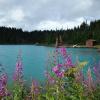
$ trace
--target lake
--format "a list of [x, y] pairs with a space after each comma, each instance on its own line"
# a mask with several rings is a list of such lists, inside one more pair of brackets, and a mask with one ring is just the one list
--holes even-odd
[[[34, 79], [38, 79], [40, 81], [44, 81], [45, 77], [44, 79], [44, 72], [46, 68], [47, 59], [48, 55], [49, 52], [54, 50], [54, 48], [52, 47], [41, 46], [29, 45], [0, 45], [0, 64], [3, 65], [9, 77], [9, 81], [11, 81], [13, 76], [12, 76], [15, 70], [15, 66], [19, 50], [23, 51], [22, 52], [23, 69], [24, 73], [24, 79], [28, 81], [29, 80]], [[97, 49], [87, 48], [67, 48], [67, 52], [72, 55], [72, 59], [74, 63], [77, 58], [80, 60], [78, 61], [88, 61], [88, 65], [85, 68], [86, 71], [88, 67], [93, 67], [93, 64], [97, 63], [100, 59], [100, 53], [96, 51], [98, 50]]]

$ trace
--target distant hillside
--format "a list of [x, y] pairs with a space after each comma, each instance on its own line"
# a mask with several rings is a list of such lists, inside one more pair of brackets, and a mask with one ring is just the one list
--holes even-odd
[[100, 43], [100, 20], [97, 20], [95, 21], [90, 22], [90, 25], [89, 25], [85, 22], [83, 22], [80, 26], [76, 27], [73, 29], [61, 30], [63, 29], [59, 30], [53, 31], [55, 30], [47, 31], [49, 30], [42, 31], [38, 31], [36, 30], [31, 32], [25, 31], [21, 30], [23, 29], [10, 28], [4, 27], [0, 27], [0, 44], [32, 44], [36, 43], [45, 44], [54, 44], [55, 42], [56, 37], [59, 35], [61, 35], [63, 39], [64, 43], [71, 44], [84, 44], [87, 39], [91, 38], [97, 40], [98, 43]]

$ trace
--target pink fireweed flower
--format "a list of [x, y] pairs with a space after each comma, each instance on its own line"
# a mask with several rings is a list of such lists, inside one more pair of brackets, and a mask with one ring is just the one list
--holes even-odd
[[8, 78], [7, 74], [5, 73], [0, 76], [0, 80], [2, 80], [2, 83], [6, 86]]
[[63, 57], [66, 58], [67, 56], [66, 48], [65, 47], [61, 47], [63, 48], [60, 48], [60, 51]]
[[60, 68], [64, 65], [62, 64], [59, 64], [57, 65], [59, 69]]
[[38, 95], [40, 93], [39, 89], [39, 85], [37, 81], [36, 80], [32, 80], [31, 90], [31, 94], [36, 95]]
[[100, 73], [98, 67], [99, 66], [95, 66], [93, 67], [94, 75], [95, 73], [97, 83], [100, 83]]
[[59, 71], [59, 67], [57, 66], [56, 66], [52, 68], [52, 71], [56, 73]]
[[88, 68], [87, 75], [87, 80], [83, 82], [86, 84], [84, 84], [88, 89], [90, 91], [94, 88], [93, 79], [92, 80], [91, 70], [92, 69]]
[[57, 72], [57, 77], [61, 78], [64, 77], [64, 72], [63, 71], [58, 73]]
[[96, 66], [93, 67], [94, 72], [96, 75], [97, 77], [98, 75], [98, 71]]
[[52, 70], [56, 75], [56, 76], [60, 78], [63, 77], [64, 77], [64, 72], [63, 65], [62, 64], [58, 64], [58, 65], [52, 68]]
[[71, 63], [73, 62], [72, 61], [71, 56], [68, 56], [65, 60], [65, 66], [68, 67], [73, 67], [75, 65]]
[[6, 96], [7, 92], [6, 90], [8, 89], [6, 89], [7, 81], [8, 78], [6, 73], [2, 73], [0, 76], [0, 96]]
[[1, 80], [0, 81], [0, 96], [5, 96], [6, 92], [5, 94], [5, 87]]
[[96, 74], [100, 74], [100, 60], [99, 63], [94, 66], [93, 69], [95, 74], [98, 73]]
[[97, 73], [97, 69], [95, 65], [93, 69], [95, 73], [96, 71]]
[[91, 71], [90, 67], [87, 72], [88, 81], [90, 81], [88, 82], [92, 81]]
[[50, 84], [54, 84], [55, 83], [55, 79], [51, 76], [49, 72], [45, 71], [45, 76], [46, 76], [48, 81]]
[[7, 80], [7, 76], [8, 75], [4, 74], [0, 76], [0, 96], [6, 96], [7, 93], [6, 92], [7, 88], [6, 90]]
[[21, 55], [19, 54], [17, 59], [15, 72], [14, 75], [14, 81], [22, 82], [23, 74], [23, 67], [21, 57]]
[[[70, 55], [67, 54], [66, 49], [66, 48], [64, 47], [60, 48], [56, 48], [56, 53], [55, 51], [56, 55], [56, 59], [54, 59], [54, 66], [55, 65], [57, 65], [52, 68], [52, 73], [53, 71], [55, 75], [60, 78], [65, 76], [64, 75], [64, 74], [67, 69], [71, 67], [74, 67], [73, 63], [72, 65], [72, 60]], [[56, 61], [55, 61], [55, 60], [56, 60]], [[56, 64], [55, 63], [56, 62]]]
[[11, 96], [11, 94], [7, 89], [6, 85], [4, 84], [2, 80], [0, 80], [0, 97]]
[[58, 73], [61, 68], [62, 68], [62, 64], [59, 64], [54, 67], [52, 69], [53, 72]]
[[54, 84], [55, 83], [55, 79], [54, 78], [50, 76], [48, 79], [48, 80], [50, 84]]
[[84, 77], [82, 72], [80, 71], [76, 73], [75, 76], [76, 81], [82, 83], [84, 82]]

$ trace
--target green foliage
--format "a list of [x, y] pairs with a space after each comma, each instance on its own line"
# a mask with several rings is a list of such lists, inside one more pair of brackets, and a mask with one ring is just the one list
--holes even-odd
[[96, 87], [95, 91], [93, 91], [94, 96], [94, 100], [100, 100], [100, 84]]
[[24, 98], [26, 95], [26, 91], [23, 85], [22, 87], [20, 84], [16, 84], [15, 82], [13, 90], [13, 100], [24, 100]]

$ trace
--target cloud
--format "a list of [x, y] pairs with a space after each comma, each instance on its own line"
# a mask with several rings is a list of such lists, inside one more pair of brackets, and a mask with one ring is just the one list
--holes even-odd
[[64, 0], [0, 0], [0, 25], [10, 26], [14, 26], [18, 28], [20, 27], [24, 29], [25, 30], [29, 30], [42, 29], [54, 29], [56, 28], [61, 29], [62, 27], [66, 29], [66, 27], [71, 28], [80, 24], [81, 24], [82, 21], [88, 20], [89, 23], [91, 19], [92, 20], [99, 19], [100, 17], [100, 8], [99, 3], [100, 5], [100, 0]]
[[24, 13], [22, 9], [18, 8], [17, 9], [13, 9], [11, 12], [10, 17], [11, 15], [11, 20], [18, 21], [20, 22], [21, 21], [24, 19]]
[[54, 30], [59, 29], [63, 29], [74, 28], [74, 27], [79, 25], [86, 19], [82, 18], [79, 18], [73, 21], [64, 21], [66, 20], [61, 21], [57, 22], [59, 21], [48, 21], [50, 20], [41, 22], [35, 27], [35, 29], [42, 30], [49, 30], [53, 29]]

